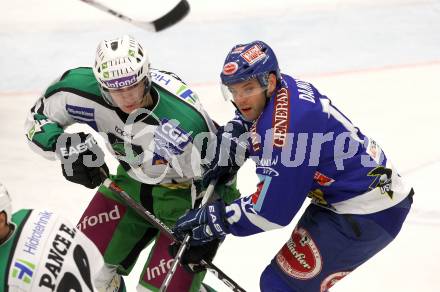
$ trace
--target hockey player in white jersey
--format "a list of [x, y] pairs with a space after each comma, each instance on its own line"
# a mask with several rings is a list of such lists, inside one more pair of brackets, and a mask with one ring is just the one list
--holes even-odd
[[95, 279], [103, 267], [103, 259], [97, 247], [68, 220], [48, 210], [38, 210], [22, 209], [12, 214], [11, 199], [5, 187], [0, 182], [0, 291], [7, 292], [15, 292], [84, 291], [95, 291], [94, 286]]
[[[102, 41], [98, 47], [93, 68], [84, 67], [68, 70], [47, 89], [31, 110], [26, 123], [26, 134], [31, 148], [49, 159], [61, 158], [63, 175], [70, 181], [92, 188], [100, 187], [78, 223], [78, 228], [94, 242], [103, 255], [107, 269], [102, 278], [102, 289], [124, 291], [121, 275], [128, 275], [136, 262], [141, 251], [151, 243], [155, 242], [139, 281], [138, 291], [157, 291], [165, 277], [172, 261], [167, 249], [171, 241], [139, 216], [116, 195], [102, 185], [103, 173], [109, 174], [103, 158], [103, 153], [91, 135], [83, 133], [70, 134], [63, 131], [67, 126], [77, 123], [86, 124], [103, 136], [110, 151], [120, 162], [116, 175], [110, 175], [111, 179], [144, 207], [171, 228], [179, 216], [192, 207], [191, 185], [194, 177], [201, 174], [200, 165], [203, 150], [197, 138], [216, 131], [215, 125], [206, 113], [194, 92], [173, 73], [151, 69], [147, 53], [137, 40], [129, 36]], [[191, 274], [179, 267], [170, 284], [170, 291], [198, 291], [205, 272]], [[231, 202], [240, 195], [234, 185], [224, 183], [217, 186], [215, 191], [225, 200]], [[212, 250], [207, 249], [208, 259], [213, 257], [217, 246], [213, 246]]]

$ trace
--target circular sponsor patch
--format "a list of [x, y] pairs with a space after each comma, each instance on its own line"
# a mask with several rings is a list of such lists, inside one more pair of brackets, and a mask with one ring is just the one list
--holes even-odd
[[225, 63], [223, 70], [223, 74], [227, 75], [231, 75], [235, 73], [238, 69], [238, 64], [235, 62], [230, 62], [226, 64]]
[[289, 240], [282, 248], [276, 256], [276, 260], [279, 266], [287, 275], [298, 279], [305, 280], [310, 279], [319, 274], [322, 268], [322, 258], [318, 249], [312, 238], [306, 230], [302, 228], [294, 230]]
[[333, 274], [332, 274], [325, 278], [321, 284], [320, 288], [320, 292], [325, 292], [333, 286], [340, 280], [350, 273], [351, 272], [338, 272]]

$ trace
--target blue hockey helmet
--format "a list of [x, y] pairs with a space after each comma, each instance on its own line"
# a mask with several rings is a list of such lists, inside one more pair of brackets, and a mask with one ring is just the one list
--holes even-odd
[[233, 47], [227, 56], [224, 63], [222, 72], [220, 75], [222, 84], [228, 85], [256, 78], [263, 87], [267, 87], [269, 73], [275, 73], [277, 80], [281, 79], [280, 71], [277, 59], [272, 49], [266, 44], [266, 43], [257, 40], [247, 44], [239, 44]]

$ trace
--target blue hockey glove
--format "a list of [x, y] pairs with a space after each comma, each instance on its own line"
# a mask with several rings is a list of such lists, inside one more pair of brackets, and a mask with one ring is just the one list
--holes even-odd
[[208, 186], [211, 180], [218, 179], [218, 183], [221, 184], [230, 181], [235, 175], [244, 162], [249, 156], [249, 141], [244, 133], [248, 132], [252, 123], [244, 120], [238, 114], [236, 117], [224, 126], [218, 128], [217, 137], [215, 148], [215, 154], [212, 160], [207, 164], [202, 165], [204, 172], [202, 183], [204, 187]]
[[223, 240], [227, 233], [229, 233], [225, 216], [225, 205], [223, 201], [219, 200], [205, 205], [199, 209], [190, 210], [178, 219], [174, 228], [173, 229], [174, 234], [179, 240], [183, 240], [186, 234], [190, 234], [192, 236], [190, 244], [195, 246], [204, 244], [215, 239]]

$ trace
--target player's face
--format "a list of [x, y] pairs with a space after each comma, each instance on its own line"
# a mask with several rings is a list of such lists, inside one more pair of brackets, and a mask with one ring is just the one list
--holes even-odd
[[0, 242], [1, 242], [5, 239], [9, 232], [9, 227], [7, 224], [6, 213], [2, 211], [1, 213], [0, 211]]
[[132, 86], [120, 89], [114, 90], [108, 90], [111, 96], [118, 107], [124, 112], [128, 114], [136, 110], [144, 105], [144, 82], [140, 82]]
[[233, 97], [233, 101], [240, 111], [244, 117], [248, 120], [253, 121], [257, 119], [264, 109], [266, 102], [266, 95], [267, 89], [266, 87], [262, 87], [257, 79], [253, 79], [251, 80], [245, 81], [229, 85], [228, 88], [231, 93]]

